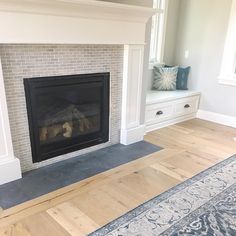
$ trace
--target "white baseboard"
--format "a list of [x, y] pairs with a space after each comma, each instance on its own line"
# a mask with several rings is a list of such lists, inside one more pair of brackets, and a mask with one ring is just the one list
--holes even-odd
[[121, 130], [121, 134], [120, 143], [126, 145], [130, 145], [130, 144], [138, 142], [143, 140], [145, 132], [145, 125], [141, 125], [138, 127], [134, 128], [125, 130]]
[[222, 114], [211, 112], [203, 110], [198, 110], [197, 114], [197, 118], [213, 122], [224, 125], [236, 128], [236, 117], [224, 115]]
[[21, 178], [22, 177], [21, 172], [20, 164], [19, 159], [15, 158], [7, 158], [4, 160], [0, 161], [0, 185], [16, 180]]

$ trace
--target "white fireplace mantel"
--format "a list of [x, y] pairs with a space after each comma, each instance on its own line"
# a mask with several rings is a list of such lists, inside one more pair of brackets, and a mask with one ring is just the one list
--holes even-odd
[[[151, 16], [158, 11], [149, 8], [91, 0], [0, 0], [0, 44], [115, 44], [124, 45], [124, 61], [122, 103], [121, 143], [126, 145], [143, 140], [144, 133], [144, 125], [140, 122], [141, 110], [141, 93], [143, 81], [142, 73], [146, 23]], [[12, 181], [21, 177], [19, 161], [14, 155], [13, 150], [7, 108], [6, 97], [4, 87], [4, 80], [2, 72], [1, 59], [0, 54], [0, 184]]]
[[27, 0], [0, 0], [0, 43], [42, 43], [75, 44], [145, 44], [145, 28], [147, 20], [157, 11], [149, 8], [100, 1], [90, 0], [35, 0], [31, 1]]
[[156, 12], [156, 10], [146, 7], [137, 6], [125, 4], [113, 3], [104, 1], [84, 0], [35, 0], [31, 1], [27, 0], [1, 0], [0, 9], [1, 11], [29, 13], [38, 14], [50, 15], [65, 16], [94, 19], [115, 20], [127, 22], [127, 21], [138, 22], [146, 23], [147, 20], [153, 12]]

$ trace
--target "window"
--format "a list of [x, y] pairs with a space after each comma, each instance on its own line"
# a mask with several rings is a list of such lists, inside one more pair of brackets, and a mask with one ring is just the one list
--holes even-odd
[[150, 58], [149, 60], [150, 64], [162, 63], [163, 61], [164, 39], [165, 41], [165, 29], [167, 10], [168, 0], [154, 0], [153, 3], [153, 8], [160, 10], [157, 14], [153, 16], [152, 21], [151, 39], [150, 44]]
[[[236, 46], [233, 50], [234, 54], [233, 65], [233, 74], [235, 78], [236, 76]], [[235, 43], [236, 45], [236, 41], [235, 39]], [[236, 28], [236, 23], [235, 26]]]
[[229, 23], [228, 28], [227, 36], [226, 38], [224, 51], [220, 74], [219, 78], [219, 82], [222, 84], [236, 86], [236, 0], [233, 0], [231, 10]]

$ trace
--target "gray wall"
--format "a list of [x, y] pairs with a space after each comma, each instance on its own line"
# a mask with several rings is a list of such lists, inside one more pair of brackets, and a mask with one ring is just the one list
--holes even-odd
[[173, 65], [174, 63], [174, 59], [176, 47], [176, 39], [178, 30], [179, 10], [180, 0], [169, 0], [168, 12], [168, 16], [166, 26], [166, 34], [164, 51], [164, 55], [163, 60], [165, 63], [169, 65]]
[[[236, 107], [235, 103], [236, 99], [236, 87], [225, 86], [218, 83], [218, 77], [220, 70], [229, 17], [230, 12], [231, 0], [181, 0], [180, 9], [180, 16], [176, 49], [175, 63], [184, 66], [191, 65], [192, 67], [189, 85], [190, 89], [199, 90], [202, 94], [200, 109], [232, 116], [236, 116]], [[185, 50], [189, 50], [189, 58], [185, 59], [184, 54]]]

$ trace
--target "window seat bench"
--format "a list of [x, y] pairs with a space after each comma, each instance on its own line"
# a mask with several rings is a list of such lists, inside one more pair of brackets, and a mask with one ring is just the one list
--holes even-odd
[[151, 131], [184, 121], [195, 118], [198, 109], [200, 98], [201, 93], [196, 91], [187, 90], [167, 91], [152, 91], [147, 92], [146, 103], [145, 119], [146, 129], [147, 132]]

